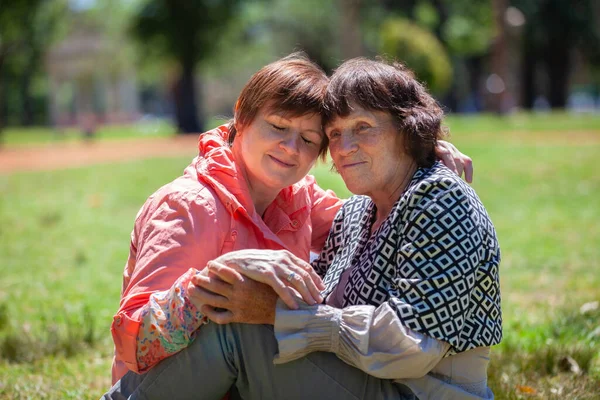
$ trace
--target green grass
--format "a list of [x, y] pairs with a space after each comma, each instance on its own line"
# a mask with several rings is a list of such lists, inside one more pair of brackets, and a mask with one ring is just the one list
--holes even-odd
[[[81, 130], [74, 128], [68, 128], [59, 130], [43, 127], [21, 128], [14, 128], [10, 127], [3, 130], [1, 139], [2, 145], [10, 148], [33, 145], [44, 145], [64, 142], [68, 143], [84, 141]], [[174, 134], [174, 129], [171, 124], [163, 122], [153, 122], [151, 123], [142, 123], [124, 126], [107, 126], [101, 127], [95, 132], [94, 140], [111, 140], [124, 138], [149, 137], [162, 137]]]
[[[473, 158], [475, 165], [475, 188], [486, 206], [496, 226], [502, 249], [501, 277], [505, 334], [503, 343], [494, 348], [490, 370], [490, 383], [498, 399], [597, 399], [600, 395], [600, 309], [580, 312], [582, 304], [600, 300], [600, 176], [597, 165], [600, 148], [600, 130], [591, 123], [582, 128], [580, 119], [551, 117], [557, 120], [547, 126], [541, 119], [533, 119], [528, 132], [494, 125], [494, 130], [464, 128], [471, 120], [461, 120], [464, 130], [460, 131], [452, 120], [452, 141]], [[112, 346], [109, 329], [111, 318], [118, 305], [122, 271], [128, 253], [129, 235], [136, 212], [149, 194], [181, 173], [189, 159], [157, 159], [50, 172], [20, 173], [0, 177], [0, 360], [0, 399], [27, 398], [97, 398], [109, 385]], [[321, 186], [333, 188], [341, 197], [348, 194], [338, 176], [329, 173], [328, 165], [318, 165], [314, 171]], [[568, 371], [567, 356], [577, 363], [580, 372]], [[484, 116], [479, 120], [502, 125], [504, 120]]]
[[540, 132], [544, 131], [557, 132], [561, 131], [564, 132], [577, 130], [579, 131], [600, 130], [600, 114], [596, 113], [583, 113], [553, 112], [551, 113], [516, 113], [501, 117], [495, 114], [486, 114], [468, 115], [452, 114], [447, 117], [446, 124], [452, 133], [461, 134], [476, 132], [489, 133], [505, 132], [509, 131], [526, 132]]
[[[54, 129], [46, 127], [33, 127], [29, 128], [13, 127], [7, 127], [0, 134], [0, 145], [9, 148], [17, 148], [25, 146], [41, 146], [50, 144], [82, 142], [86, 140], [83, 136], [82, 132], [79, 128], [73, 127], [61, 129]], [[176, 129], [170, 121], [160, 120], [143, 121], [129, 125], [102, 126], [98, 128], [94, 136], [93, 140], [97, 141], [139, 138], [144, 138], [165, 137], [175, 135]], [[214, 117], [207, 122], [207, 127], [212, 128], [224, 123], [225, 119]]]
[[[488, 135], [492, 133], [512, 132], [521, 133], [525, 132], [536, 133], [548, 131], [555, 132], [592, 131], [600, 130], [600, 114], [582, 113], [578, 114], [563, 112], [554, 112], [550, 113], [517, 113], [502, 117], [492, 114], [463, 115], [457, 114], [452, 114], [447, 117], [445, 125], [449, 128], [452, 138], [456, 135]], [[29, 145], [42, 145], [60, 142], [76, 142], [84, 140], [80, 128], [70, 128], [59, 130], [44, 127], [18, 128], [9, 127], [3, 130], [0, 139], [0, 144], [10, 148]], [[95, 136], [95, 140], [108, 140], [124, 138], [149, 137], [162, 137], [174, 134], [175, 129], [171, 122], [157, 120], [137, 123], [132, 125], [122, 126], [105, 126], [98, 129]], [[214, 117], [209, 119], [206, 125], [207, 129], [218, 126], [227, 120], [221, 117]]]

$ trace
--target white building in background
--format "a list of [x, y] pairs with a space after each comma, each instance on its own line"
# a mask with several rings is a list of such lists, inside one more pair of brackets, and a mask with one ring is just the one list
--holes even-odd
[[49, 82], [49, 100], [50, 114], [53, 125], [59, 127], [80, 125], [119, 124], [132, 122], [140, 118], [139, 96], [135, 71], [133, 65], [120, 56], [119, 45], [102, 34], [88, 28], [80, 28], [75, 30], [63, 40], [51, 48], [46, 57], [46, 64]]

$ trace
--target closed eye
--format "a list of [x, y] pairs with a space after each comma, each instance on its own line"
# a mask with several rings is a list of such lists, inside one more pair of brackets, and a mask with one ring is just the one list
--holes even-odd
[[274, 124], [270, 124], [273, 128], [279, 131], [281, 131], [285, 130], [285, 127], [282, 127]]
[[312, 144], [315, 142], [312, 142], [312, 141], [308, 139], [303, 136], [301, 136], [302, 139], [305, 144]]

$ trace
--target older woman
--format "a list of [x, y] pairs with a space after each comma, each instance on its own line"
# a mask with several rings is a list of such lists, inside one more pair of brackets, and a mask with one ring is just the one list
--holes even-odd
[[[401, 66], [359, 59], [346, 62], [334, 73], [325, 98], [325, 128], [334, 164], [351, 191], [358, 194], [345, 203], [337, 215], [325, 246], [314, 266], [324, 276], [326, 304], [304, 305], [294, 311], [279, 303], [264, 306], [273, 310], [266, 322], [274, 323], [274, 333], [265, 325], [207, 324], [190, 347], [151, 370], [132, 398], [159, 398], [167, 393], [176, 398], [217, 398], [234, 385], [243, 398], [445, 398], [492, 398], [486, 375], [490, 347], [502, 339], [498, 270], [500, 254], [493, 226], [475, 192], [434, 158], [434, 147], [441, 134], [442, 111], [410, 72]], [[247, 259], [225, 266], [215, 262], [208, 267], [223, 280], [203, 277], [196, 282], [208, 291], [201, 294], [205, 314], [217, 323], [227, 322], [236, 311], [231, 299], [231, 288], [240, 278], [237, 274], [278, 274], [279, 266]], [[229, 309], [227, 316], [213, 307]]]
[[[320, 110], [328, 79], [320, 68], [301, 55], [294, 54], [263, 68], [253, 76], [241, 92], [235, 107], [233, 123], [200, 136], [199, 155], [185, 171], [183, 176], [164, 186], [149, 198], [138, 214], [131, 239], [130, 254], [125, 268], [121, 303], [111, 328], [115, 345], [115, 360], [113, 366], [113, 382], [118, 381], [128, 370], [142, 374], [162, 360], [186, 348], [205, 327], [206, 317], [201, 311], [203, 292], [195, 285], [201, 281], [210, 260], [235, 266], [250, 260], [254, 267], [265, 261], [264, 254], [255, 252], [238, 253], [233, 250], [256, 248], [278, 250], [268, 254], [268, 262], [277, 261], [278, 270], [270, 274], [257, 273], [250, 269], [244, 272], [270, 285], [274, 290], [248, 279], [229, 292], [236, 319], [256, 323], [269, 322], [273, 311], [264, 307], [277, 299], [275, 293], [294, 309], [295, 303], [288, 286], [300, 292], [305, 301], [311, 304], [321, 300], [318, 290], [323, 288], [318, 277], [307, 262], [310, 250], [320, 251], [341, 202], [332, 192], [322, 190], [307, 173], [318, 157], [326, 151], [327, 143], [321, 128]], [[129, 388], [135, 387], [139, 381], [128, 379]], [[113, 390], [114, 398], [122, 390], [118, 387]], [[441, 146], [439, 152], [448, 153]]]

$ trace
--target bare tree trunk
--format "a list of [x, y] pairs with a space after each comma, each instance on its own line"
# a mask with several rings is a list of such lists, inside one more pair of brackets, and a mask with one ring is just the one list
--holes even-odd
[[345, 60], [363, 55], [363, 51], [361, 39], [360, 24], [360, 14], [361, 0], [340, 0], [338, 1], [341, 18], [341, 27], [340, 32], [341, 36], [340, 40], [342, 53], [342, 58]]
[[[451, 60], [454, 68], [454, 72], [455, 76], [453, 76], [450, 90], [445, 94], [441, 100], [442, 104], [450, 111], [457, 111], [459, 106], [458, 91], [458, 85], [456, 77], [456, 67], [460, 60], [453, 56]], [[441, 0], [434, 0], [433, 4], [439, 16], [439, 22], [435, 28], [434, 32], [438, 40], [446, 47], [448, 46], [442, 31], [442, 28], [446, 23], [449, 17], [449, 13], [445, 1]], [[414, 14], [414, 9], [417, 3], [413, 3], [412, 8], [411, 15]]]
[[533, 109], [536, 93], [535, 84], [536, 52], [532, 37], [533, 33], [531, 32], [532, 28], [527, 25], [522, 42], [521, 77], [521, 100], [523, 108], [529, 110]]
[[504, 19], [508, 4], [508, 0], [493, 0], [492, 4], [497, 35], [494, 40], [492, 51], [491, 64], [491, 72], [499, 77], [501, 84], [496, 93], [493, 93], [492, 98], [493, 109], [499, 114], [503, 114], [507, 112], [509, 96], [507, 81], [508, 75], [508, 51], [507, 44], [506, 25]]
[[23, 72], [21, 79], [20, 92], [21, 90], [21, 124], [25, 126], [30, 126], [34, 124], [34, 116], [33, 103], [30, 89], [35, 69], [35, 64], [33, 64], [37, 61], [32, 58], [28, 62]]
[[196, 90], [194, 72], [195, 69], [193, 63], [186, 63], [182, 68], [181, 76], [175, 86], [174, 91], [175, 114], [178, 132], [183, 134], [192, 133], [199, 133], [203, 131], [200, 125], [197, 115]]
[[3, 66], [5, 55], [0, 47], [0, 150], [3, 146], [4, 136], [3, 134], [4, 122], [4, 95], [5, 97], [3, 82]]

